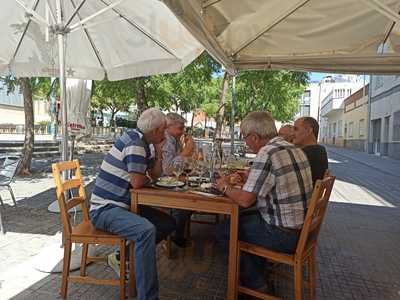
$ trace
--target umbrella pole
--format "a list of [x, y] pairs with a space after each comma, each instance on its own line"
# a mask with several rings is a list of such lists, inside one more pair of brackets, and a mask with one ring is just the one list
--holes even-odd
[[234, 152], [235, 133], [235, 131], [234, 133], [235, 119], [235, 115], [236, 97], [236, 74], [235, 74], [232, 79], [232, 96], [231, 115], [230, 129], [231, 137], [231, 153], [233, 156]]
[[[68, 142], [67, 119], [67, 112], [66, 93], [66, 89], [65, 66], [65, 60], [64, 55], [65, 57], [64, 48], [65, 36], [63, 31], [59, 30], [57, 33], [58, 44], [59, 56], [59, 67], [60, 89], [61, 94], [60, 97], [62, 108], [62, 158], [63, 162], [68, 160]], [[59, 28], [62, 28], [62, 24], [63, 20], [62, 21], [61, 5], [60, 0], [57, 0], [57, 20]]]

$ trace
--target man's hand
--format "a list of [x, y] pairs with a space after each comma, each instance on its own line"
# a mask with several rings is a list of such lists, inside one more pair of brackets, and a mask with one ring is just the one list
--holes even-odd
[[156, 159], [162, 159], [162, 150], [163, 146], [165, 143], [165, 138], [163, 141], [157, 144], [154, 144], [155, 151], [155, 155]]
[[220, 178], [216, 179], [215, 187], [220, 191], [224, 191], [222, 190], [226, 189], [226, 187], [230, 185], [229, 181], [229, 177], [225, 176], [221, 176]]
[[192, 156], [194, 149], [194, 141], [191, 135], [185, 135], [184, 138], [184, 146], [181, 152], [181, 156], [188, 157]]

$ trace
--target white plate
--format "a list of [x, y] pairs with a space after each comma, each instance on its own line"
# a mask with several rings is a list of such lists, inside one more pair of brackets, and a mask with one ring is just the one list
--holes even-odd
[[162, 181], [158, 181], [154, 184], [160, 187], [169, 188], [182, 187], [186, 184], [185, 183], [181, 181], [177, 181], [169, 182], [164, 181], [160, 180]]
[[206, 177], [194, 176], [189, 176], [188, 179], [188, 181], [193, 182], [209, 182], [210, 180], [210, 179]]
[[202, 183], [200, 186], [200, 188], [206, 190], [206, 189], [210, 189], [212, 187], [212, 183]]

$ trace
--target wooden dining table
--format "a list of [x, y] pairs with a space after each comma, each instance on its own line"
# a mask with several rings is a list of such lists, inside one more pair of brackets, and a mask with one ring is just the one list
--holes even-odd
[[[157, 207], [182, 209], [203, 212], [230, 215], [230, 231], [229, 252], [228, 271], [227, 294], [227, 299], [237, 299], [237, 284], [236, 284], [238, 273], [238, 226], [239, 206], [227, 197], [202, 194], [198, 194], [189, 190], [185, 191], [176, 191], [166, 189], [150, 188], [143, 188], [131, 191], [131, 211], [140, 215], [139, 205], [145, 205]], [[135, 293], [135, 276], [129, 276], [129, 285], [128, 292], [130, 296]], [[129, 269], [134, 271], [134, 252], [132, 245], [130, 253]]]

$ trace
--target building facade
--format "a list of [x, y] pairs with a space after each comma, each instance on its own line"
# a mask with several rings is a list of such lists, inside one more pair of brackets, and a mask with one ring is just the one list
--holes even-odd
[[360, 89], [356, 92], [351, 95], [344, 100], [344, 115], [343, 119], [344, 123], [344, 147], [349, 148], [354, 150], [366, 152], [368, 110], [368, 96], [369, 84]]
[[321, 131], [320, 140], [324, 143], [343, 147], [345, 143], [344, 116], [344, 100], [358, 90], [363, 86], [363, 82], [358, 80], [352, 81], [336, 80], [325, 87], [325, 91], [329, 91], [321, 102], [320, 117], [320, 125]]
[[370, 114], [368, 146], [368, 152], [379, 155], [388, 156], [393, 158], [400, 159], [400, 76], [371, 76], [370, 81], [370, 101], [369, 106]]
[[[17, 90], [12, 93], [7, 94], [7, 90], [5, 86], [0, 86], [0, 125], [4, 126], [8, 125], [12, 125], [21, 126], [21, 131], [25, 123], [25, 119], [23, 97], [21, 93]], [[46, 122], [50, 122], [51, 118], [49, 113], [50, 105], [49, 101], [41, 100], [35, 100], [33, 104], [34, 112], [35, 124], [45, 121]]]
[[295, 117], [295, 119], [299, 118], [300, 117], [312, 117], [316, 119], [318, 119], [319, 113], [319, 104], [320, 90], [320, 86], [319, 82], [311, 82], [306, 88], [301, 96], [299, 100], [299, 111]]

